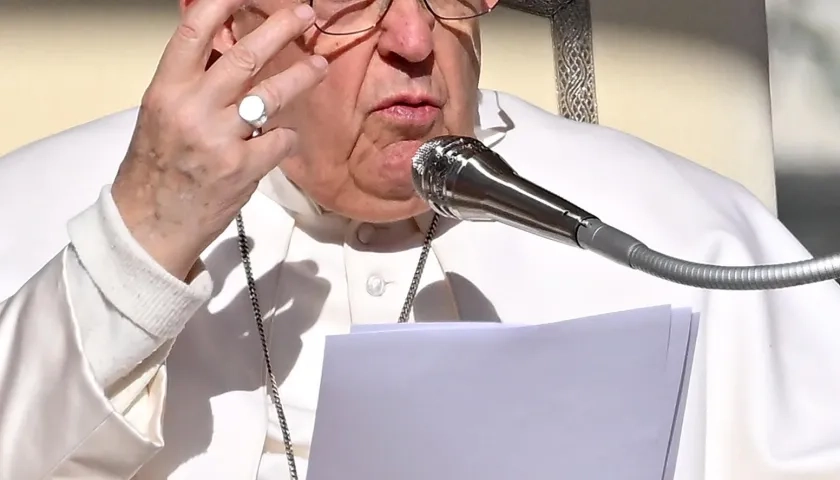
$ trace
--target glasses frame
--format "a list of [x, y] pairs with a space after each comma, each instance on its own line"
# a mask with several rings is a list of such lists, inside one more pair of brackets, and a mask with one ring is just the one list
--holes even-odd
[[[316, 29], [322, 33], [327, 35], [338, 36], [353, 35], [367, 32], [376, 28], [388, 13], [395, 0], [379, 0], [388, 2], [387, 6], [373, 25], [364, 29], [348, 32], [335, 33], [324, 30], [315, 22]], [[428, 0], [416, 0], [421, 2], [427, 11], [431, 13], [436, 20], [443, 21], [467, 20], [477, 18], [487, 14], [494, 10], [502, 1], [496, 0], [496, 3], [488, 11], [464, 17], [445, 17], [437, 14], [431, 6]], [[308, 0], [309, 5], [314, 9], [314, 4], [316, 0]]]
[[[483, 15], [499, 7], [507, 8], [550, 20], [553, 49], [558, 111], [561, 116], [580, 122], [599, 124], [599, 111], [595, 83], [593, 36], [593, 28], [590, 4], [590, 0], [500, 0], [489, 11], [475, 16]], [[352, 33], [335, 34], [323, 31], [315, 26], [326, 35], [351, 35]], [[377, 26], [378, 22], [369, 28], [355, 33], [361, 33], [371, 30]], [[426, 8], [437, 18], [435, 12], [428, 8], [424, 1]], [[312, 7], [313, 0], [307, 1]]]

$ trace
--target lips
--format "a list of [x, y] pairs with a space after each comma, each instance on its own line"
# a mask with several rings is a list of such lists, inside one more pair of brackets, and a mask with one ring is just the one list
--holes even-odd
[[374, 109], [374, 113], [383, 117], [391, 123], [407, 126], [416, 127], [430, 127], [435, 121], [440, 113], [442, 102], [433, 97], [422, 94], [402, 94], [387, 98], [378, 104]]
[[441, 105], [441, 102], [431, 96], [423, 94], [400, 94], [385, 99], [378, 104], [374, 109], [376, 111], [385, 110], [392, 107], [398, 106], [403, 107], [414, 108], [431, 107], [440, 109]]

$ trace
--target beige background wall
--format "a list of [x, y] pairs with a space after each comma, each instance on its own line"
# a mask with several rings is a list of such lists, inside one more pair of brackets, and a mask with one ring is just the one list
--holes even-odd
[[[139, 99], [153, 72], [157, 59], [177, 17], [176, 1], [172, 0], [172, 8], [110, 7], [105, 6], [83, 7], [70, 0], [65, 4], [43, 0], [34, 0], [11, 7], [0, 7], [0, 123], [0, 154], [34, 140], [83, 122], [135, 105]], [[1, 4], [11, 0], [0, 0]]]
[[[757, 194], [772, 210], [775, 206], [763, 0], [591, 0], [594, 19], [597, 85], [601, 123], [632, 133], [739, 180]], [[152, 74], [157, 58], [177, 19], [175, 0], [73, 1], [5, 0], [7, 7], [0, 7], [0, 103], [1, 107], [0, 154], [57, 131], [136, 104]], [[556, 111], [556, 94], [549, 20], [501, 8], [484, 18], [484, 61], [481, 86], [512, 92], [550, 111]]]
[[597, 88], [601, 113], [600, 123], [631, 133], [711, 168], [744, 184], [770, 208], [775, 209], [775, 190], [767, 34], [763, 0], [590, 0], [592, 7]]

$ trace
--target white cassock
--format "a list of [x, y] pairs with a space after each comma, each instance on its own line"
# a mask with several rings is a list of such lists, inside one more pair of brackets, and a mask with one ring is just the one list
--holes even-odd
[[[137, 111], [129, 111], [99, 120], [26, 147], [0, 160], [0, 298], [11, 297], [0, 305], [0, 479], [287, 479], [281, 436], [265, 386], [264, 366], [232, 225], [202, 256], [207, 269], [188, 285], [175, 281], [145, 256], [120, 221], [107, 189], [127, 148]], [[678, 480], [820, 480], [840, 478], [840, 286], [831, 282], [767, 292], [706, 291], [672, 284], [616, 264], [587, 251], [570, 248], [497, 223], [442, 223], [424, 272], [413, 315], [415, 321], [468, 320], [538, 323], [661, 304], [688, 305], [703, 313], [677, 467]], [[688, 161], [609, 128], [569, 122], [508, 95], [483, 91], [477, 135], [509, 161], [520, 174], [561, 195], [662, 252], [703, 263], [738, 265], [786, 262], [810, 257], [796, 239], [743, 187]], [[390, 323], [397, 319], [415, 267], [429, 216], [387, 225], [365, 225], [320, 212], [278, 174], [271, 175], [243, 210], [246, 229], [254, 244], [252, 260], [270, 345], [303, 479], [314, 420], [325, 335], [347, 333], [352, 323]], [[563, 472], [547, 472], [545, 478], [562, 478]]]

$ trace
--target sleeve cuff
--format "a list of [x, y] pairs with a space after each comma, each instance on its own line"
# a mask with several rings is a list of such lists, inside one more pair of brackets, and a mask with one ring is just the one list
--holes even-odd
[[97, 202], [68, 222], [68, 231], [71, 243], [80, 261], [104, 297], [127, 318], [154, 337], [166, 339], [174, 338], [183, 328], [185, 324], [211, 296], [213, 287], [209, 273], [199, 264], [190, 282], [186, 283], [173, 276], [162, 267], [139, 245], [125, 225], [113, 200], [109, 185], [103, 188]]

